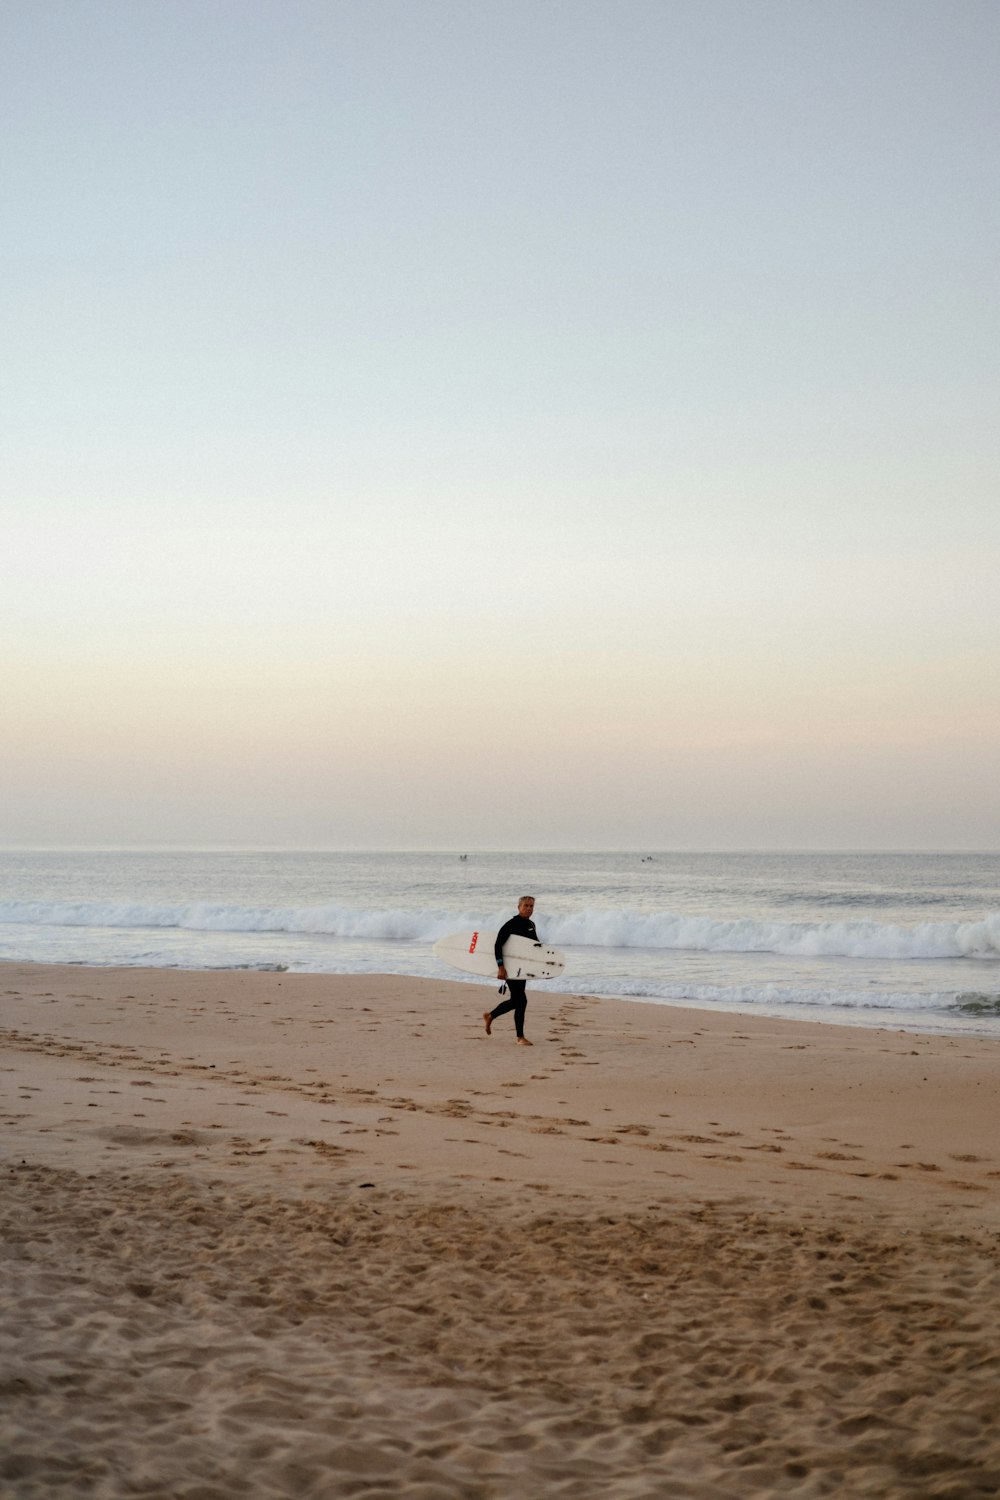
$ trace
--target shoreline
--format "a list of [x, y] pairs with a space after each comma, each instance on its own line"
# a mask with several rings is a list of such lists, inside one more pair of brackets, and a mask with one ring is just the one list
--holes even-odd
[[5, 1254], [12, 1273], [2, 1324], [11, 1375], [0, 1474], [27, 1500], [61, 1494], [179, 1493], [199, 1484], [217, 1494], [503, 1497], [543, 1492], [720, 1500], [769, 1495], [987, 1496], [1000, 1485], [1000, 1444], [993, 1421], [1000, 1302], [1000, 1043], [529, 990], [528, 1048], [516, 1048], [507, 1016], [485, 1037], [480, 984], [387, 977], [2, 964]]
[[[658, 1007], [740, 1017], [796, 1021], [806, 1024], [865, 1031], [897, 1030], [905, 1034], [977, 1038], [1000, 1041], [1000, 1017], [993, 1014], [955, 1013], [952, 1009], [898, 1010], [888, 1007], [823, 1004], [809, 1005], [803, 1001], [778, 1003], [705, 999], [696, 995], [621, 994], [588, 988], [581, 994], [565, 981], [543, 981], [540, 993], [612, 1003]], [[197, 964], [150, 964], [135, 962], [103, 962], [26, 959], [0, 959], [0, 975], [7, 968], [69, 969], [87, 971], [219, 974], [270, 973], [330, 980], [383, 978], [424, 983], [476, 983], [471, 977], [460, 981], [442, 973], [418, 973], [404, 970], [300, 969], [282, 963], [244, 963], [207, 967]], [[488, 990], [493, 981], [479, 981], [480, 987]]]

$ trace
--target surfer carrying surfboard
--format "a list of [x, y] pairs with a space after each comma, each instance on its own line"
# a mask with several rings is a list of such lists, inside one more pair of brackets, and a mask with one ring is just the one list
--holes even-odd
[[494, 952], [498, 967], [497, 977], [506, 983], [510, 996], [492, 1010], [483, 1013], [486, 1034], [490, 1035], [493, 1020], [513, 1009], [517, 1045], [533, 1045], [524, 1035], [524, 1024], [527, 1000], [525, 980], [509, 979], [503, 961], [503, 948], [508, 938], [514, 936], [526, 938], [534, 942], [539, 941], [532, 917], [536, 898], [523, 895], [518, 902], [517, 914], [506, 922], [500, 929], [495, 939]]

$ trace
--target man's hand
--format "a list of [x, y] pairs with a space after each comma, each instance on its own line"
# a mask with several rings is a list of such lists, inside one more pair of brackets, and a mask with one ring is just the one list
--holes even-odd
[[498, 973], [497, 975], [498, 979], [506, 981], [507, 975], [505, 967], [501, 964], [498, 968]]

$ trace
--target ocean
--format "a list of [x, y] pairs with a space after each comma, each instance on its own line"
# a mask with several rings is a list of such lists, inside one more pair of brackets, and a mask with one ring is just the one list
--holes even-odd
[[895, 1028], [1000, 1036], [1000, 855], [981, 853], [482, 853], [73, 850], [0, 852], [0, 960], [96, 965], [279, 970], [330, 973], [382, 972], [443, 979], [460, 977], [433, 958], [432, 944], [440, 935], [464, 927], [495, 928], [510, 915], [520, 894], [535, 894], [539, 936], [567, 951], [567, 972], [544, 990]]

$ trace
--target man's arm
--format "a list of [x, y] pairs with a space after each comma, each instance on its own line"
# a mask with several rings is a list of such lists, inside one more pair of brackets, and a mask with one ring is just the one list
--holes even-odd
[[499, 969], [503, 968], [503, 947], [513, 928], [514, 923], [512, 919], [503, 925], [497, 934], [494, 949], [496, 961]]

